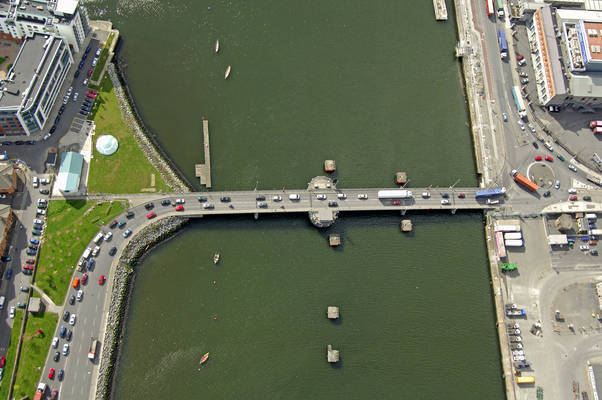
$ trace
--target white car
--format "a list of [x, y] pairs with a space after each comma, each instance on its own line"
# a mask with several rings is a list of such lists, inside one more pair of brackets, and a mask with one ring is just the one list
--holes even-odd
[[16, 310], [14, 306], [12, 306], [13, 307], [10, 307], [9, 316], [12, 320], [13, 319], [15, 318], [15, 314]]
[[422, 195], [423, 198], [430, 198], [430, 196], [431, 196], [429, 192], [423, 192]]
[[36, 224], [38, 224], [43, 225], [44, 223], [45, 222], [39, 219], [33, 219], [33, 223]]
[[72, 86], [70, 87], [69, 88], [67, 92], [67, 95], [71, 95], [72, 91], [73, 91], [73, 87]]
[[69, 321], [69, 323], [71, 326], [75, 325], [76, 319], [76, 314], [71, 314]]
[[175, 200], [176, 204], [183, 204], [185, 203], [185, 199], [181, 198]]
[[343, 193], [338, 193], [337, 195], [338, 199], [339, 199], [343, 200], [347, 198], [347, 195]]
[[272, 200], [277, 202], [282, 201], [282, 197], [278, 195], [274, 195], [276, 196], [273, 196]]
[[97, 62], [98, 62], [98, 58], [94, 58], [92, 62], [92, 65], [93, 67], [96, 66]]
[[506, 121], [507, 123], [508, 117], [506, 113], [502, 113], [503, 120], [505, 123]]
[[123, 232], [123, 237], [126, 238], [130, 236], [132, 232], [130, 229], [127, 229], [127, 230]]
[[58, 347], [58, 343], [59, 341], [58, 337], [54, 337], [52, 341], [52, 346], [53, 348], [57, 348]]
[[518, 123], [520, 127], [520, 129], [524, 131], [525, 129], [524, 124], [523, 122], [519, 120]]
[[45, 209], [37, 209], [37, 214], [40, 215], [45, 215], [46, 211]]
[[104, 239], [105, 241], [109, 241], [112, 237], [113, 233], [110, 231], [108, 232], [104, 235]]
[[577, 172], [577, 168], [574, 165], [570, 164], [569, 163], [568, 168], [574, 172]]
[[73, 101], [76, 101], [79, 95], [77, 91], [73, 96]]
[[63, 346], [63, 350], [62, 352], [63, 356], [67, 356], [67, 355], [69, 352], [69, 344], [65, 343]]
[[553, 146], [548, 142], [544, 142], [544, 146], [550, 151], [552, 152], [553, 150]]
[[97, 256], [100, 251], [100, 246], [95, 246], [92, 252], [92, 256], [95, 257]]
[[79, 289], [76, 295], [76, 297], [77, 301], [81, 302], [83, 298], [83, 290]]
[[318, 200], [323, 200], [327, 199], [327, 195], [323, 194], [317, 194], [316, 197]]
[[50, 179], [48, 178], [40, 178], [40, 183], [44, 185], [46, 185], [50, 183]]
[[101, 54], [101, 50], [103, 49], [99, 48], [98, 48], [95, 54], [97, 57]]
[[368, 199], [368, 195], [366, 194], [358, 194], [358, 199], [364, 200]]
[[560, 181], [558, 180], [556, 180], [555, 185], [555, 189], [557, 189], [557, 191], [560, 187]]
[[574, 188], [569, 188], [568, 191], [569, 194], [576, 194], [577, 192], [578, 191]]
[[52, 134], [51, 133], [47, 133], [43, 136], [43, 140], [46, 140], [51, 137]]
[[451, 202], [447, 199], [442, 199], [441, 201], [441, 205], [449, 205], [450, 203]]
[[589, 250], [589, 245], [585, 244], [587, 245], [580, 245], [580, 250], [585, 251]]
[[82, 83], [83, 83], [84, 86], [87, 85], [88, 81], [88, 78], [84, 79]]

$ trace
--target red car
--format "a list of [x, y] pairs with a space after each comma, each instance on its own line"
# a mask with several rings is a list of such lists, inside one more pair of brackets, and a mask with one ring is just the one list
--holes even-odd
[[147, 220], [148, 219], [151, 219], [157, 216], [158, 215], [154, 212], [152, 212], [146, 215]]
[[6, 358], [5, 357], [1, 357], [3, 358], [0, 358], [0, 367], [3, 368], [5, 367]]
[[517, 61], [520, 61], [524, 59], [524, 56], [523, 55], [519, 55], [518, 57], [517, 55]]
[[54, 367], [53, 369], [52, 367], [49, 372], [48, 377], [50, 379], [54, 379], [55, 371]]
[[96, 96], [92, 94], [88, 94], [87, 97], [88, 98], [95, 99], [96, 97]]
[[55, 388], [55, 390], [52, 390], [50, 400], [56, 400], [58, 397], [58, 392]]
[[99, 285], [103, 285], [105, 280], [105, 279], [104, 275], [101, 275], [98, 282]]
[[175, 207], [175, 211], [184, 211], [184, 207], [181, 205]]
[[26, 259], [26, 264], [35, 264], [35, 260], [33, 259]]
[[93, 69], [89, 69], [87, 73], [88, 76], [90, 77], [92, 75], [93, 71]]
[[84, 284], [86, 284], [88, 279], [88, 274], [86, 273], [84, 273], [81, 279], [81, 283]]
[[458, 196], [458, 198], [465, 198], [465, 194], [463, 193], [459, 193]]
[[90, 89], [89, 92], [89, 94], [96, 95], [99, 93], [97, 92], [99, 91]]
[[398, 200], [392, 200], [391, 203], [393, 205], [400, 205], [400, 201]]
[[535, 159], [535, 161], [542, 161], [542, 156], [536, 156]]
[[569, 197], [570, 202], [571, 201], [575, 201], [578, 200], [578, 197], [575, 195], [573, 195]]
[[553, 162], [554, 160], [552, 157], [548, 156], [547, 157], [546, 155], [545, 160], [549, 162]]
[[22, 268], [25, 272], [25, 270], [29, 270], [33, 271], [34, 267], [35, 266], [31, 265], [26, 264], [22, 266]]

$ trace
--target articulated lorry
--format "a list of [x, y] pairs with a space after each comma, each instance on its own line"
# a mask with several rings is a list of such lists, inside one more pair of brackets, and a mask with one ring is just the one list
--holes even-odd
[[512, 170], [512, 175], [515, 181], [527, 189], [533, 192], [537, 191], [539, 187], [536, 183], [530, 180], [526, 177], [522, 175], [516, 170]]
[[46, 390], [47, 385], [44, 383], [39, 383], [37, 389], [33, 398], [33, 400], [43, 400]]
[[500, 188], [496, 188], [484, 189], [475, 191], [475, 198], [479, 199], [480, 198], [488, 198], [498, 196], [504, 194], [505, 194], [506, 190], [505, 186]]

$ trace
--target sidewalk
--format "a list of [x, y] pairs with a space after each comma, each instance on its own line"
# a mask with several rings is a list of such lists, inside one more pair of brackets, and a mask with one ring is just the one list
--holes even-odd
[[62, 307], [57, 305], [38, 287], [34, 284], [30, 285], [41, 297], [46, 306], [46, 311], [51, 313], [60, 314]]

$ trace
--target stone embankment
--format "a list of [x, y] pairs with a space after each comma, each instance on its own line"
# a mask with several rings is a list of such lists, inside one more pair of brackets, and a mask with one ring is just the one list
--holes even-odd
[[127, 309], [127, 301], [130, 287], [133, 277], [133, 267], [137, 260], [154, 246], [167, 239], [184, 225], [188, 223], [189, 219], [181, 217], [167, 217], [145, 227], [132, 238], [123, 251], [119, 260], [109, 276], [112, 280], [109, 307], [107, 311], [104, 337], [100, 341], [102, 345], [99, 361], [99, 369], [96, 384], [96, 400], [110, 399], [112, 381], [118, 354], [118, 347], [121, 341], [121, 335], [124, 319]]
[[159, 152], [151, 140], [147, 136], [135, 117], [116, 72], [115, 67], [113, 63], [107, 63], [106, 71], [112, 82], [124, 122], [129, 127], [135, 138], [138, 144], [149, 161], [162, 177], [170, 188], [176, 192], [181, 193], [190, 192], [190, 188], [181, 177], [163, 157]]

